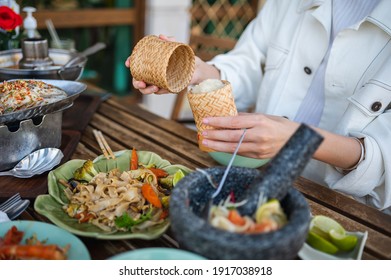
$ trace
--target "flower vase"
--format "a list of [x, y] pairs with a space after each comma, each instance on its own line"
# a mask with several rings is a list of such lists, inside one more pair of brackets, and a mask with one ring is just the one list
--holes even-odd
[[3, 40], [0, 40], [0, 49], [1, 51], [6, 50], [8, 50], [20, 48], [20, 44], [19, 40], [15, 39], [7, 39]]

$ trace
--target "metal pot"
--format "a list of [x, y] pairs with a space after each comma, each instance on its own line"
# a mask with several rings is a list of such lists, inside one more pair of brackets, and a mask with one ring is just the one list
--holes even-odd
[[61, 143], [62, 115], [63, 111], [69, 108], [73, 105], [73, 101], [86, 89], [86, 85], [80, 82], [59, 80], [40, 80], [46, 83], [58, 87], [66, 92], [67, 98], [51, 103], [1, 115], [0, 116], [0, 171], [12, 168], [23, 158], [32, 152], [42, 148], [50, 147], [55, 148], [59, 148]]
[[23, 158], [32, 152], [42, 148], [52, 147], [53, 148], [59, 148], [61, 144], [62, 110], [54, 113], [39, 117], [37, 117], [6, 125], [0, 125], [0, 171], [11, 169]]
[[[49, 49], [49, 57], [53, 60], [54, 64], [53, 66], [49, 66], [42, 69], [20, 69], [18, 63], [23, 57], [21, 49], [13, 49], [13, 50], [0, 51], [0, 81], [12, 79], [43, 79], [66, 80], [78, 80], [83, 72], [87, 59], [86, 57], [77, 52], [73, 51], [58, 49]], [[67, 62], [77, 57], [77, 62], [68, 67], [63, 67]]]

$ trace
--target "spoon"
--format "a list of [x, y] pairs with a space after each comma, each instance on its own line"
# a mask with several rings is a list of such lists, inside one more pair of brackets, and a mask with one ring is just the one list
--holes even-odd
[[56, 148], [44, 148], [31, 153], [24, 158], [12, 169], [4, 172], [0, 172], [0, 176], [12, 176], [20, 178], [29, 178], [35, 175], [41, 174], [46, 171], [51, 169], [55, 166], [60, 163], [61, 159], [63, 158], [63, 154], [61, 150]]
[[45, 22], [49, 32], [51, 36], [53, 41], [54, 41], [57, 46], [61, 46], [61, 42], [59, 38], [58, 34], [51, 19], [47, 19]]
[[105, 48], [106, 48], [106, 44], [102, 42], [99, 42], [94, 45], [87, 48], [76, 56], [70, 59], [70, 60], [60, 67], [51, 65], [47, 66], [48, 65], [34, 67], [34, 70], [54, 70], [63, 71], [67, 68], [69, 68], [73, 66], [75, 66], [81, 63], [85, 63], [87, 58], [86, 57], [95, 53]]
[[225, 171], [217, 189], [212, 195], [212, 199], [216, 197], [220, 192], [224, 184], [228, 174], [232, 166], [234, 160], [241, 144], [243, 140], [246, 133], [246, 128], [245, 128], [242, 134], [235, 150], [231, 158]]
[[[201, 215], [205, 217], [205, 218], [209, 217], [210, 208], [211, 208], [213, 204], [213, 200], [220, 192], [224, 184], [228, 174], [231, 168], [240, 146], [243, 141], [247, 129], [245, 127], [242, 134], [234, 152], [225, 170], [222, 178], [216, 190], [212, 195], [209, 200], [205, 205], [204, 209], [201, 211]], [[207, 175], [207, 177], [209, 181], [209, 177]]]
[[66, 63], [62, 66], [62, 69], [70, 67], [84, 61], [87, 56], [94, 54], [99, 51], [105, 48], [106, 48], [106, 44], [102, 42], [99, 42], [94, 45], [87, 48], [78, 55], [80, 56], [77, 56], [71, 59]]

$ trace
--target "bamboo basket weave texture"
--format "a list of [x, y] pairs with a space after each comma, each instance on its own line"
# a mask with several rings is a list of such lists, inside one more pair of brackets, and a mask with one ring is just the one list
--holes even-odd
[[192, 93], [191, 88], [187, 93], [188, 100], [193, 114], [196, 125], [197, 131], [197, 135], [199, 147], [202, 151], [210, 152], [215, 151], [207, 147], [202, 144], [203, 138], [202, 133], [204, 130], [214, 128], [210, 126], [202, 123], [203, 118], [207, 117], [228, 116], [234, 116], [238, 114], [234, 99], [232, 92], [231, 84], [227, 81], [222, 80], [225, 86], [219, 89], [210, 92], [204, 93]]
[[195, 56], [193, 51], [190, 46], [182, 43], [165, 41], [154, 35], [149, 35], [140, 40], [136, 45], [130, 57], [130, 68], [131, 74], [136, 80], [140, 80], [152, 85], [156, 85], [160, 88], [165, 89], [173, 93], [177, 93], [186, 88], [189, 84], [193, 74], [195, 66]]

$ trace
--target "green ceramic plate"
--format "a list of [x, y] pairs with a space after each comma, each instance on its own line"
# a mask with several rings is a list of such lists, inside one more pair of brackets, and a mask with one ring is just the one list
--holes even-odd
[[[233, 166], [245, 167], [252, 168], [257, 168], [265, 164], [270, 160], [268, 159], [258, 159], [240, 156], [241, 155], [236, 155], [236, 156], [233, 162]], [[233, 154], [221, 152], [210, 152], [209, 154], [214, 160], [222, 165], [228, 165], [229, 162]]]
[[178, 249], [170, 248], [145, 248], [143, 249], [139, 249], [125, 252], [114, 256], [109, 258], [109, 260], [206, 260], [205, 258], [199, 255], [195, 254], [191, 252]]
[[[58, 183], [59, 179], [68, 180], [73, 177], [73, 172], [78, 168], [82, 166], [85, 160], [70, 160], [48, 174], [48, 194], [38, 196], [35, 201], [34, 207], [37, 212], [45, 216], [56, 225], [78, 235], [83, 236], [92, 237], [100, 239], [130, 239], [135, 238], [148, 240], [157, 238], [165, 232], [169, 226], [169, 218], [160, 224], [150, 228], [144, 232], [136, 233], [124, 232], [108, 233], [89, 223], [78, 223], [77, 219], [72, 218], [67, 215], [62, 208], [69, 201], [64, 194], [64, 186]], [[131, 150], [124, 150], [115, 153], [116, 159], [107, 160], [102, 156], [97, 157], [94, 161], [94, 165], [97, 171], [107, 172], [112, 169], [117, 168], [123, 171], [130, 169]], [[155, 153], [144, 151], [137, 151], [139, 162], [146, 165], [154, 163], [159, 168], [163, 169], [170, 174], [174, 174], [177, 170], [182, 170], [185, 175], [193, 171], [181, 165], [173, 165], [168, 161], [163, 159]]]
[[18, 230], [24, 232], [22, 244], [26, 244], [25, 243], [26, 238], [29, 238], [35, 234], [38, 240], [42, 241], [46, 240], [46, 244], [55, 244], [61, 247], [65, 246], [70, 245], [67, 257], [70, 260], [90, 260], [91, 258], [89, 253], [86, 247], [79, 238], [72, 234], [54, 225], [46, 223], [35, 221], [26, 221], [22, 220], [20, 221], [12, 221], [1, 223], [0, 230], [0, 236], [4, 236], [7, 231], [13, 226], [16, 226]]

